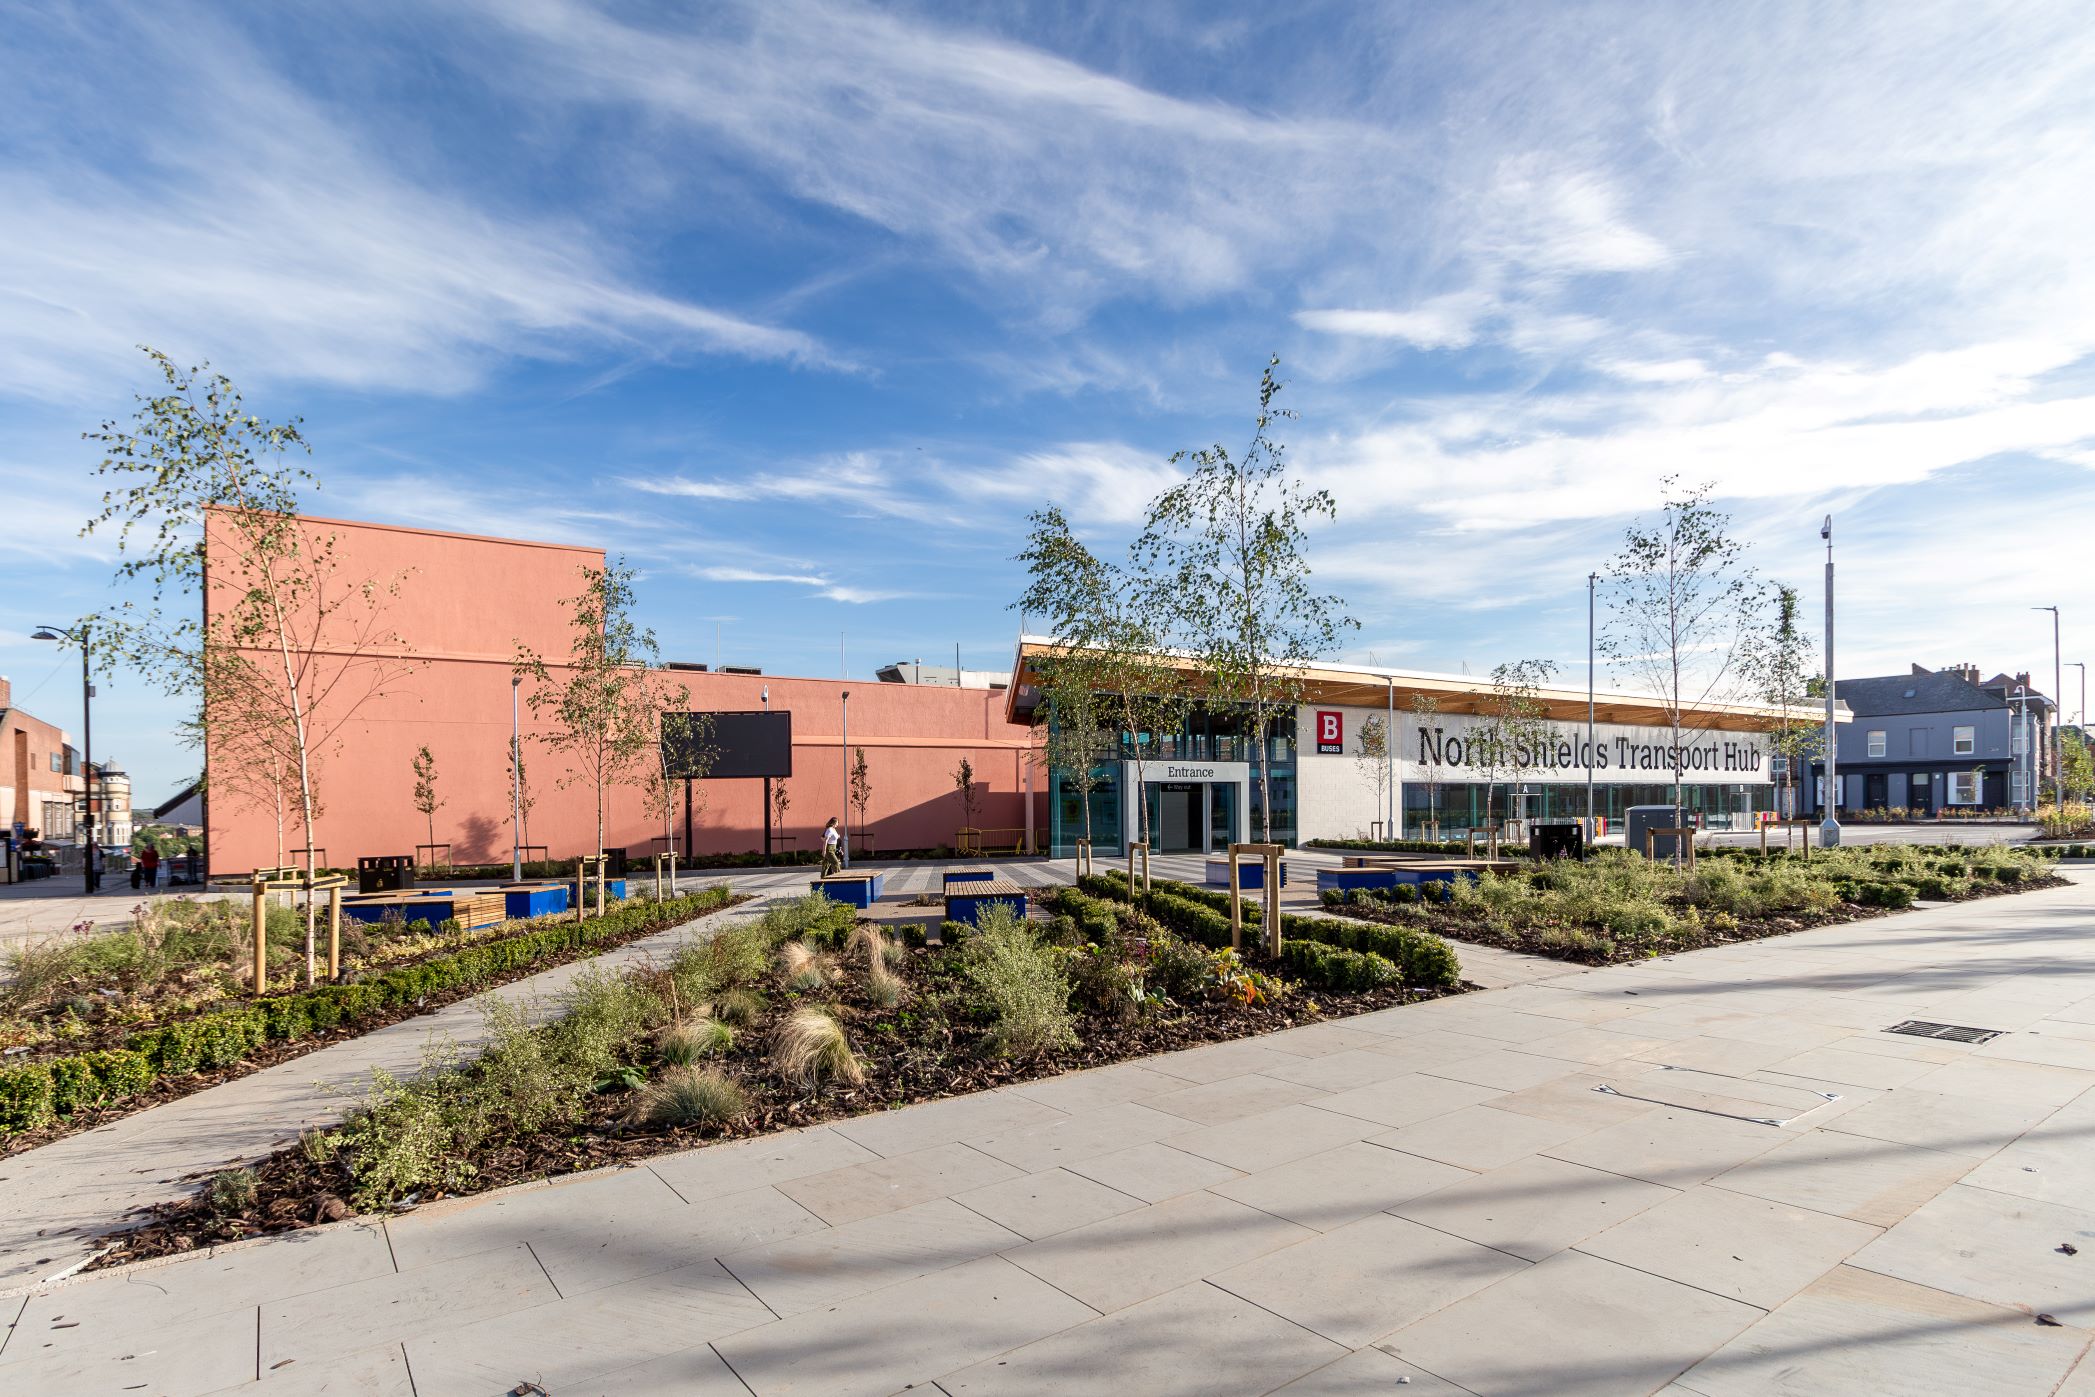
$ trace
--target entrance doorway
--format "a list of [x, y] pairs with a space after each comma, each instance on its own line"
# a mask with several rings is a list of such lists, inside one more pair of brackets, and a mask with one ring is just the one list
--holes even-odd
[[1160, 787], [1156, 833], [1158, 853], [1193, 852], [1201, 835], [1200, 819], [1205, 812], [1196, 798], [1201, 787], [1189, 784], [1165, 784]]

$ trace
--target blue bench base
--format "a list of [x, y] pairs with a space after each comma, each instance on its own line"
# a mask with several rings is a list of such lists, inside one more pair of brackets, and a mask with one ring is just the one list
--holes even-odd
[[1014, 917], [1023, 920], [1026, 914], [1026, 899], [1023, 893], [974, 895], [950, 891], [945, 898], [945, 919], [979, 927], [983, 912], [993, 905], [1003, 905], [1010, 909]]
[[571, 904], [570, 887], [563, 885], [504, 890], [506, 916], [512, 919], [523, 919], [558, 914], [569, 910]]
[[[1240, 864], [1239, 888], [1249, 890], [1263, 890], [1264, 861], [1246, 860]], [[1205, 864], [1205, 885], [1226, 890], [1229, 885], [1228, 861], [1224, 860], [1208, 860]], [[1288, 863], [1283, 859], [1279, 863], [1281, 888], [1287, 888], [1289, 880]]]
[[856, 876], [832, 879], [818, 878], [811, 882], [811, 891], [820, 893], [831, 900], [862, 910], [869, 909], [882, 895], [884, 888], [884, 873], [875, 873], [864, 877]]

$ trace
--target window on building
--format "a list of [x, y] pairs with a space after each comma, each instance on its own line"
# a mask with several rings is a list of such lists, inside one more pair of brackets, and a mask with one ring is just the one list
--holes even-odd
[[1968, 755], [1975, 753], [1975, 726], [1954, 726], [1953, 731], [1953, 755]]
[[1980, 803], [1979, 778], [1976, 772], [1949, 772], [1947, 803], [1951, 805], [1976, 805]]
[[1928, 730], [1924, 728], [1911, 728], [1909, 732], [1909, 756], [1919, 758], [1928, 756]]
[[2027, 803], [2026, 786], [2026, 773], [2018, 768], [2010, 772], [2010, 800], [2012, 804], [2022, 805]]
[[1881, 730], [1872, 730], [1867, 733], [1867, 755], [1872, 758], [1881, 758], [1885, 756], [1887, 751], [1887, 734]]
[[60, 752], [54, 751], [49, 756], [50, 770], [54, 773], [59, 773], [63, 770], [62, 756]]

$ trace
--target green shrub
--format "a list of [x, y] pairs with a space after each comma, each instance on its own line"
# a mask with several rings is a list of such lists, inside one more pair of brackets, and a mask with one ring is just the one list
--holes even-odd
[[715, 999], [713, 1007], [714, 1017], [733, 1027], [747, 1027], [760, 1019], [768, 1007], [768, 1002], [761, 992], [748, 988], [736, 988], [725, 991]]
[[1146, 983], [1149, 988], [1181, 1003], [1192, 1003], [1205, 996], [1214, 984], [1212, 961], [1204, 950], [1168, 933], [1150, 938], [1145, 974]]
[[39, 1128], [55, 1118], [53, 1073], [46, 1064], [32, 1063], [14, 1067], [0, 1067], [0, 1132], [22, 1132]]
[[1294, 977], [1307, 984], [1326, 989], [1345, 991], [1362, 991], [1397, 985], [1403, 978], [1399, 967], [1384, 957], [1308, 940], [1287, 940], [1282, 945], [1282, 962]]
[[1084, 1011], [1113, 1022], [1120, 1022], [1134, 1017], [1139, 1007], [1140, 988], [1133, 974], [1112, 952], [1097, 946], [1085, 946], [1069, 953], [1066, 967], [1071, 989], [1071, 1002]]
[[733, 1047], [734, 1029], [718, 1019], [707, 1018], [691, 1022], [674, 1024], [663, 1030], [657, 1041], [657, 1054], [663, 1062], [672, 1066], [693, 1066], [704, 1058], [721, 1055]]
[[1074, 1044], [1076, 1037], [1068, 1006], [1072, 987], [1056, 952], [1042, 945], [1032, 930], [1002, 905], [991, 905], [982, 912], [978, 933], [967, 944], [962, 968], [968, 981], [985, 1002], [995, 1020], [990, 1039], [1000, 1053], [1023, 1057]]
[[257, 1176], [252, 1169], [243, 1166], [226, 1169], [213, 1176], [207, 1188], [207, 1200], [212, 1211], [221, 1216], [239, 1216], [253, 1209], [258, 1199], [259, 1189]]

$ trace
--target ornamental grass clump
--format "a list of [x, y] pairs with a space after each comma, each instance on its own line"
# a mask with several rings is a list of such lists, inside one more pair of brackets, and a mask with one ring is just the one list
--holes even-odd
[[864, 1066], [852, 1048], [843, 1028], [829, 1012], [815, 1006], [797, 1008], [775, 1032], [773, 1044], [773, 1064], [783, 1080], [810, 1093], [832, 1083], [855, 1087], [864, 1081]]
[[828, 957], [810, 948], [805, 942], [787, 941], [780, 949], [780, 971], [783, 982], [789, 989], [805, 992], [819, 991], [829, 983], [833, 966]]
[[768, 1009], [768, 1001], [762, 993], [750, 988], [733, 988], [717, 996], [712, 1005], [712, 1017], [725, 1024], [735, 1028], [745, 1028], [757, 1022]]
[[982, 913], [976, 935], [966, 943], [963, 964], [964, 976], [995, 1018], [989, 1039], [997, 1051], [1008, 1056], [1031, 1057], [1054, 1049], [1075, 1046], [1076, 1036], [1069, 1006], [1071, 987], [1060, 953], [1042, 944], [1034, 931], [1004, 907], [994, 904]]
[[731, 1049], [734, 1039], [734, 1030], [730, 1025], [709, 1017], [673, 1024], [662, 1031], [656, 1042], [657, 1056], [667, 1065], [681, 1067], [694, 1065], [706, 1058], [720, 1056]]
[[670, 1067], [644, 1091], [637, 1112], [648, 1124], [668, 1128], [700, 1128], [727, 1126], [744, 1115], [748, 1108], [747, 1096], [739, 1085], [716, 1068], [687, 1065]]

